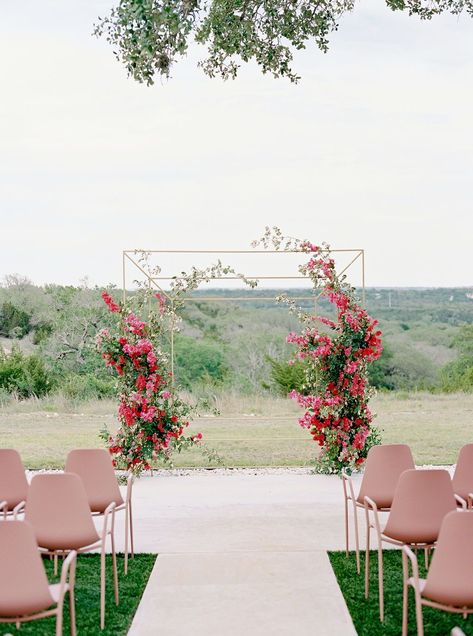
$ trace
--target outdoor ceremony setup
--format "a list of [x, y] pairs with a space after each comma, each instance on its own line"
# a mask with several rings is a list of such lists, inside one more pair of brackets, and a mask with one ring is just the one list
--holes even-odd
[[[70, 634], [271, 634], [411, 634], [470, 633], [473, 602], [473, 442], [462, 446], [452, 471], [445, 467], [417, 466], [409, 444], [384, 442], [369, 404], [374, 392], [368, 371], [383, 353], [381, 329], [365, 308], [365, 263], [364, 250], [331, 250], [329, 246], [283, 236], [279, 228], [267, 228], [263, 238], [252, 245], [257, 254], [289, 254], [300, 259], [296, 274], [278, 277], [286, 282], [303, 278], [310, 282], [310, 293], [279, 293], [276, 299], [300, 327], [287, 333], [286, 342], [293, 349], [287, 370], [299, 369], [298, 381], [286, 395], [302, 411], [294, 420], [314, 444], [312, 467], [231, 469], [217, 463], [213, 470], [165, 469], [177, 455], [206, 446], [205, 434], [194, 432], [202, 405], [180, 386], [175, 344], [187, 303], [272, 302], [257, 286], [266, 277], [243, 274], [221, 261], [169, 277], [149, 261], [152, 252], [124, 251], [122, 298], [113, 290], [101, 292], [109, 323], [94, 334], [95, 354], [115, 380], [116, 418], [112, 429], [101, 429], [102, 446], [69, 448], [63, 453], [62, 470], [26, 470], [18, 448], [0, 448], [0, 625], [7, 625], [7, 633]], [[246, 285], [234, 296], [195, 294], [202, 284], [229, 280]], [[362, 285], [358, 290], [348, 282], [346, 272], [359, 261]], [[127, 264], [144, 275], [131, 292], [127, 284]], [[337, 271], [336, 254], [348, 255], [348, 262]], [[193, 251], [206, 256], [233, 252]]]

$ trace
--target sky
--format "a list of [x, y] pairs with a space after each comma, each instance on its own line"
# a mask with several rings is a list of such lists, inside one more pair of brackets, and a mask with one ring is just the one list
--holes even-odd
[[[205, 51], [195, 47], [173, 70], [171, 79], [147, 88], [128, 77], [107, 43], [91, 36], [94, 21], [113, 4], [100, 0], [1, 2], [0, 7], [0, 279], [11, 272], [26, 275], [39, 285], [47, 282], [77, 284], [86, 276], [91, 284], [121, 283], [123, 249], [244, 250], [270, 225], [279, 226], [285, 234], [340, 248], [365, 249], [367, 286], [472, 286], [473, 218], [472, 214], [473, 130], [470, 122], [473, 103], [473, 19], [445, 15], [428, 22], [388, 10], [381, 1], [361, 1], [353, 12], [343, 17], [325, 55], [312, 46], [297, 54], [294, 64], [302, 79], [299, 84], [262, 75], [254, 65], [242, 68], [237, 81], [209, 80], [197, 66]], [[272, 259], [263, 255], [222, 259], [250, 275], [275, 273]], [[181, 256], [163, 262], [171, 273], [214, 261], [216, 256], [189, 257]], [[295, 273], [292, 266], [279, 266], [281, 275]]]

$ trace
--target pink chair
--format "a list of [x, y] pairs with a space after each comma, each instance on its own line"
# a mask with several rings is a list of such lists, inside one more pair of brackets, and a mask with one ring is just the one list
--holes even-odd
[[360, 573], [360, 552], [359, 547], [358, 508], [365, 508], [364, 498], [367, 496], [376, 503], [378, 511], [386, 512], [390, 509], [399, 478], [404, 470], [415, 468], [414, 462], [410, 448], [403, 444], [392, 444], [372, 446], [368, 452], [363, 476], [358, 496], [356, 496], [351, 478], [342, 473], [342, 480], [344, 493], [345, 515], [345, 540], [347, 557], [349, 552], [349, 521], [348, 517], [349, 501], [353, 504], [353, 514], [357, 568], [358, 573]]
[[73, 550], [80, 554], [100, 548], [101, 560], [101, 584], [100, 627], [104, 629], [105, 615], [105, 554], [107, 535], [111, 538], [115, 599], [117, 605], [119, 601], [117, 570], [114, 537], [114, 516], [115, 502], [110, 503], [105, 511], [101, 536], [97, 532], [93, 521], [84, 487], [79, 477], [71, 473], [56, 473], [35, 475], [31, 482], [25, 508], [25, 520], [31, 523], [39, 547], [42, 552], [54, 556], [56, 565], [58, 555], [63, 555]]
[[[382, 543], [386, 542], [398, 546], [409, 546], [425, 549], [427, 563], [428, 551], [435, 545], [443, 519], [448, 512], [456, 509], [456, 502], [449, 473], [445, 470], [405, 470], [400, 477], [386, 525], [382, 531], [378, 508], [373, 500], [365, 495], [365, 511], [367, 527], [365, 571], [365, 597], [369, 596], [370, 548], [370, 535], [372, 527], [376, 531], [378, 543], [378, 567], [380, 619], [384, 621], [384, 592]], [[369, 510], [373, 510], [374, 524], [369, 519]]]
[[16, 517], [22, 510], [24, 506], [28, 490], [28, 484], [25, 473], [25, 470], [18, 452], [13, 449], [0, 449], [0, 502], [6, 502], [6, 506], [3, 506], [4, 518], [8, 515], [12, 514]]
[[[403, 546], [403, 609], [402, 636], [407, 636], [408, 622], [408, 590], [409, 586], [414, 589], [416, 608], [417, 630], [418, 636], [423, 636], [424, 632], [423, 626], [422, 607], [427, 606], [465, 615], [473, 613], [473, 511], [455, 511], [449, 513], [444, 517], [440, 530], [436, 546], [426, 580], [419, 577], [417, 558], [409, 547]], [[412, 576], [409, 578], [409, 561], [412, 569]]]
[[75, 636], [75, 605], [74, 592], [76, 557], [76, 551], [70, 551], [62, 566], [60, 584], [49, 585], [40, 556], [32, 527], [26, 521], [12, 521], [0, 522], [0, 623], [16, 622], [18, 628], [19, 623], [56, 615], [56, 636], [62, 636], [63, 606], [65, 594], [69, 592], [70, 606], [71, 635]]
[[461, 448], [452, 480], [453, 488], [461, 506], [461, 500], [466, 501], [470, 509], [472, 506], [472, 501], [469, 495], [473, 490], [473, 444], [467, 444]]
[[126, 496], [124, 501], [119, 488], [109, 453], [104, 449], [75, 449], [68, 453], [65, 468], [66, 472], [75, 473], [80, 477], [84, 485], [92, 514], [97, 515], [103, 515], [111, 501], [115, 503], [115, 513], [124, 509], [125, 515], [125, 575], [128, 569], [128, 542], [130, 537], [132, 558], [134, 554], [133, 520], [132, 513], [132, 489], [134, 478], [133, 474], [128, 476]]

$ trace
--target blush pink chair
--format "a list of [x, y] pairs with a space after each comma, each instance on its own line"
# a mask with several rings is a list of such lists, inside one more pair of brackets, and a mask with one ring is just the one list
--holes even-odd
[[452, 480], [453, 488], [458, 500], [463, 500], [467, 502], [468, 508], [472, 508], [472, 499], [468, 496], [473, 490], [473, 444], [467, 444], [460, 449], [459, 455]]
[[129, 538], [131, 546], [131, 555], [134, 556], [133, 520], [132, 513], [132, 489], [134, 478], [133, 474], [128, 476], [125, 501], [122, 496], [118, 485], [110, 455], [105, 449], [76, 449], [69, 452], [66, 461], [65, 471], [78, 474], [84, 485], [92, 514], [97, 515], [103, 515], [111, 501], [115, 503], [115, 513], [124, 509], [125, 517], [125, 564], [124, 569], [126, 575], [128, 568]]
[[351, 478], [342, 473], [345, 510], [345, 540], [347, 557], [349, 552], [349, 502], [352, 501], [357, 570], [360, 574], [360, 556], [359, 541], [358, 508], [365, 508], [364, 498], [367, 496], [376, 503], [378, 511], [383, 512], [389, 511], [391, 506], [399, 478], [403, 471], [415, 468], [413, 457], [409, 446], [402, 444], [392, 444], [388, 445], [376, 445], [369, 449], [359, 493], [356, 497]]
[[4, 517], [13, 513], [15, 517], [23, 510], [28, 490], [28, 484], [25, 473], [25, 470], [18, 452], [13, 449], [0, 449], [0, 501], [6, 502], [6, 506], [3, 507]]
[[[473, 511], [455, 511], [449, 513], [444, 517], [440, 530], [436, 546], [427, 575], [427, 579], [420, 579], [416, 556], [409, 547], [403, 546], [403, 609], [402, 636], [407, 636], [408, 624], [408, 590], [410, 586], [414, 589], [416, 608], [417, 632], [418, 636], [424, 636], [422, 609], [423, 605], [465, 615], [473, 613]], [[409, 561], [410, 562], [413, 576], [409, 577]]]
[[[449, 474], [446, 470], [405, 470], [400, 477], [386, 525], [382, 531], [377, 503], [365, 495], [365, 511], [367, 526], [365, 570], [365, 598], [369, 595], [370, 551], [370, 536], [372, 527], [376, 531], [378, 546], [378, 564], [380, 620], [384, 621], [384, 591], [382, 542], [401, 547], [405, 545], [417, 548], [424, 548], [427, 562], [428, 551], [435, 545], [445, 515], [456, 508], [457, 504]], [[369, 520], [369, 510], [373, 511], [374, 523]]]
[[74, 592], [76, 557], [76, 551], [70, 551], [62, 566], [60, 584], [49, 585], [32, 528], [26, 521], [13, 520], [0, 522], [0, 623], [16, 623], [18, 628], [20, 623], [56, 615], [56, 636], [62, 636], [63, 606], [65, 594], [69, 592], [70, 610], [71, 635], [75, 636], [75, 605]]
[[105, 553], [107, 536], [111, 537], [111, 544], [115, 597], [116, 605], [119, 601], [117, 570], [114, 537], [114, 515], [115, 503], [111, 502], [104, 512], [103, 526], [101, 536], [97, 532], [93, 521], [84, 487], [78, 475], [71, 473], [56, 473], [54, 474], [42, 474], [34, 476], [30, 485], [25, 508], [25, 520], [31, 523], [40, 551], [53, 556], [57, 564], [57, 556], [66, 554], [74, 549], [78, 554], [100, 548], [101, 564], [100, 627], [104, 629], [105, 619]]

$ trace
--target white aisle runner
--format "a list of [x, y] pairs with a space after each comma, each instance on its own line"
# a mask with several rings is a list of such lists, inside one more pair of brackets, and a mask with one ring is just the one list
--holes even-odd
[[[134, 496], [136, 551], [158, 552], [159, 556], [129, 633], [134, 636], [355, 636], [355, 631], [326, 554], [326, 549], [343, 549], [343, 504], [340, 481], [337, 477], [315, 476], [299, 471], [281, 471], [253, 474], [249, 471], [217, 471], [210, 473], [194, 473], [188, 476], [164, 475], [143, 478], [137, 481]], [[121, 548], [122, 526], [117, 531]]]

